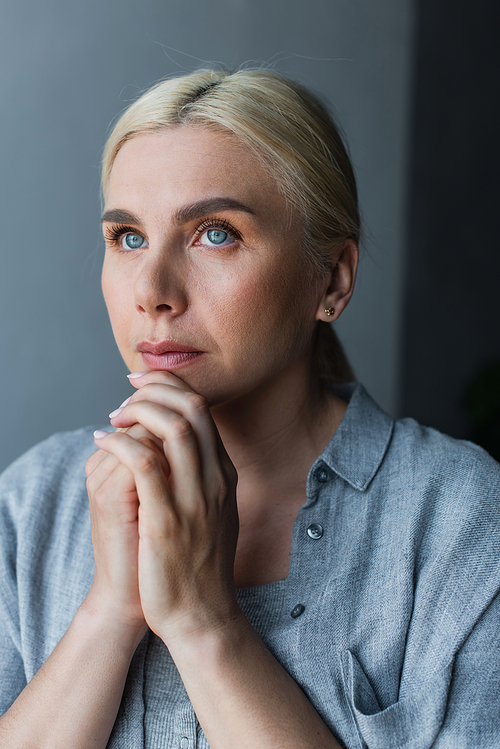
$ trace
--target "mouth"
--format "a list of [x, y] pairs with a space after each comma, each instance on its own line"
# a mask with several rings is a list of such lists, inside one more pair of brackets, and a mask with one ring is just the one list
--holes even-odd
[[165, 340], [158, 342], [143, 341], [137, 345], [137, 349], [141, 354], [144, 364], [151, 370], [172, 370], [187, 366], [201, 359], [206, 353], [193, 347], [171, 340]]

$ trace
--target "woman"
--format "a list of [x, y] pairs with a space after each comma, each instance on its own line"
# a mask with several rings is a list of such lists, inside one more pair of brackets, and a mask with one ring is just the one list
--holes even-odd
[[160, 84], [145, 94], [121, 116], [106, 145], [103, 168], [105, 258], [101, 283], [117, 342], [136, 392], [109, 416], [115, 432], [84, 430], [51, 438], [14, 464], [3, 477], [2, 614], [1, 747], [183, 747], [420, 747], [497, 746], [499, 723], [499, 468], [480, 448], [454, 441], [409, 420], [393, 423], [352, 379], [349, 367], [327, 323], [337, 319], [351, 298], [356, 274], [359, 223], [354, 176], [339, 134], [321, 105], [301, 87], [273, 73], [256, 70], [231, 74], [202, 71]]

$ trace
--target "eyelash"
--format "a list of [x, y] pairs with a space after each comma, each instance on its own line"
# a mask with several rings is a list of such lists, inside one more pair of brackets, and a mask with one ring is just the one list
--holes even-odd
[[120, 238], [124, 235], [128, 233], [141, 234], [137, 230], [132, 227], [120, 225], [114, 225], [110, 226], [106, 226], [104, 229], [104, 234], [105, 240], [113, 244], [117, 244]]
[[215, 217], [211, 217], [204, 220], [197, 228], [195, 232], [199, 237], [208, 230], [213, 229], [219, 229], [230, 234], [236, 241], [241, 241], [242, 237], [241, 233], [226, 220]]
[[[204, 220], [195, 230], [195, 234], [200, 236], [208, 230], [213, 229], [219, 229], [231, 235], [236, 241], [241, 241], [242, 237], [241, 233], [226, 220], [215, 217], [211, 217]], [[139, 234], [143, 236], [136, 228], [130, 226], [118, 225], [105, 226], [104, 233], [105, 240], [115, 246], [123, 236], [128, 233]]]

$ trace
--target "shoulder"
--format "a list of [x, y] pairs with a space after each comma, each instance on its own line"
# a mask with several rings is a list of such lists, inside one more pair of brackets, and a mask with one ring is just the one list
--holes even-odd
[[500, 465], [482, 448], [468, 441], [453, 438], [432, 428], [421, 425], [411, 418], [406, 418], [395, 421], [391, 446], [392, 450], [392, 457], [400, 461], [408, 471], [422, 475], [430, 473], [461, 480], [466, 479], [473, 474], [495, 481], [497, 485], [500, 477]]
[[349, 405], [342, 423], [322, 458], [333, 470], [349, 483], [359, 501], [348, 503], [348, 512], [355, 514], [354, 508], [368, 512], [376, 522], [370, 533], [379, 531], [385, 544], [388, 538], [395, 539], [403, 546], [406, 538], [409, 554], [417, 553], [421, 563], [426, 559], [435, 559], [455, 545], [457, 549], [473, 549], [480, 558], [494, 538], [500, 544], [500, 465], [481, 448], [471, 443], [446, 436], [409, 418], [394, 420], [382, 411], [360, 385], [350, 386]]
[[392, 438], [385, 458], [388, 472], [396, 477], [406, 495], [418, 496], [427, 508], [446, 514], [448, 522], [455, 523], [482, 512], [493, 513], [498, 525], [500, 504], [500, 465], [482, 448], [470, 442], [452, 438], [431, 428], [420, 425], [412, 419], [403, 419], [395, 422]]
[[[436, 612], [451, 611], [448, 635], [455, 629], [467, 634], [495, 596], [500, 585], [500, 465], [483, 449], [469, 442], [451, 438], [431, 428], [422, 426], [410, 418], [395, 422], [392, 439], [381, 472], [381, 479], [389, 497], [389, 515], [393, 524], [408, 542], [406, 549], [414, 571], [415, 605], [413, 624], [425, 636]], [[461, 607], [450, 608], [452, 600], [461, 602]], [[436, 622], [436, 632], [441, 630]], [[382, 500], [381, 507], [387, 508]]]
[[76, 431], [57, 433], [30, 449], [7, 468], [0, 477], [0, 507], [4, 510], [8, 506], [11, 513], [17, 515], [29, 512], [32, 505], [39, 511], [41, 506], [56, 502], [63, 496], [70, 497], [81, 493], [81, 487], [86, 485], [85, 464], [88, 458], [96, 449], [93, 439], [94, 427], [85, 427]]
[[411, 418], [395, 420], [382, 411], [359, 383], [344, 386], [344, 397], [348, 402], [348, 407], [342, 423], [321, 458], [354, 488], [361, 491], [393, 491], [406, 495], [413, 493], [421, 497], [428, 493], [452, 499], [458, 493], [462, 496], [484, 492], [499, 498], [500, 494], [500, 465], [481, 448], [469, 442], [452, 438], [433, 429], [419, 424]]
[[[7, 468], [0, 478], [0, 578], [2, 582], [0, 597], [0, 621], [10, 645], [23, 655], [25, 673], [31, 678], [64, 633], [90, 586], [93, 576], [93, 562], [88, 495], [86, 489], [85, 462], [95, 449], [92, 427], [71, 432], [56, 434], [32, 448]], [[22, 631], [30, 633], [28, 638], [22, 639]]]
[[13, 590], [21, 579], [24, 587], [32, 586], [33, 591], [40, 589], [36, 595], [56, 576], [64, 590], [71, 575], [69, 571], [73, 566], [76, 574], [88, 579], [87, 570], [91, 561], [90, 524], [89, 506], [86, 484], [85, 462], [95, 449], [92, 426], [76, 431], [56, 434], [32, 448], [9, 466], [0, 478], [0, 570], [4, 580], [9, 577]]
[[393, 434], [392, 447], [400, 461], [405, 461], [408, 469], [426, 475], [429, 471], [456, 476], [462, 479], [468, 476], [471, 472], [481, 474], [498, 482], [500, 475], [500, 465], [482, 448], [477, 445], [465, 440], [455, 439], [432, 428], [421, 425], [411, 418], [405, 418], [395, 421]]

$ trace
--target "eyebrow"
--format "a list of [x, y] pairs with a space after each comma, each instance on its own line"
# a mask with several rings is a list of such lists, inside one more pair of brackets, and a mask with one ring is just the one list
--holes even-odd
[[[224, 210], [233, 210], [245, 212], [254, 215], [255, 213], [250, 207], [232, 198], [224, 197], [203, 200], [190, 204], [179, 209], [175, 212], [174, 217], [175, 222], [180, 225], [184, 224], [210, 213], [218, 212]], [[141, 226], [141, 220], [131, 212], [121, 209], [114, 209], [104, 212], [100, 222], [130, 223]]]
[[184, 224], [210, 213], [218, 212], [224, 210], [233, 210], [245, 212], [254, 215], [254, 211], [248, 206], [234, 199], [226, 197], [219, 197], [211, 199], [202, 200], [179, 209], [174, 215], [175, 221], [179, 224]]
[[107, 222], [124, 223], [130, 223], [138, 225], [142, 225], [140, 221], [135, 214], [125, 210], [119, 209], [112, 209], [104, 212], [101, 219], [101, 223]]

